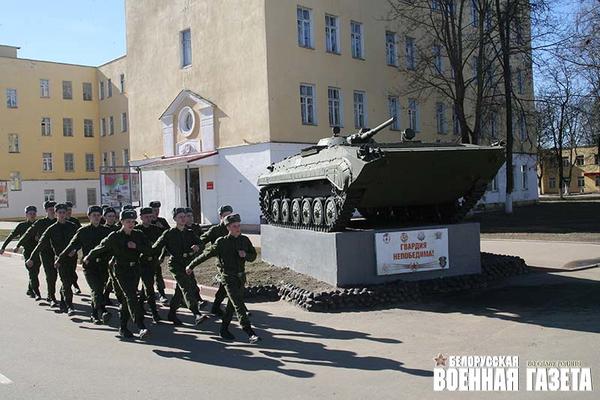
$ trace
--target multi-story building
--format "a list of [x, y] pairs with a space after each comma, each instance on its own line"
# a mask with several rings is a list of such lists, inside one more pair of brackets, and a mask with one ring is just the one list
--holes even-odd
[[[417, 139], [434, 142], [459, 141], [452, 122], [452, 106], [442, 99], [399, 95], [406, 84], [406, 71], [414, 61], [414, 40], [402, 30], [401, 23], [387, 21], [389, 1], [336, 0], [238, 0], [223, 2], [175, 0], [168, 2], [149, 0], [144, 2], [126, 1], [127, 41], [127, 60], [132, 161], [141, 171], [143, 201], [159, 199], [169, 208], [184, 204], [195, 206], [205, 222], [216, 222], [218, 204], [230, 203], [242, 214], [246, 223], [257, 224], [259, 220], [257, 177], [271, 164], [330, 134], [331, 126], [339, 126], [347, 133], [363, 127], [372, 127], [392, 116], [398, 117], [392, 129], [377, 136], [378, 141], [399, 141], [401, 130], [410, 127], [417, 131]], [[517, 122], [514, 166], [516, 179], [514, 201], [537, 200], [534, 139], [527, 140], [527, 131], [523, 120]], [[486, 195], [487, 202], [504, 202], [504, 175], [502, 169]], [[531, 74], [519, 87], [532, 97]], [[502, 116], [498, 115], [494, 127], [502, 133]]]
[[563, 149], [562, 157], [563, 171], [563, 185], [562, 189], [560, 188], [559, 169], [555, 158], [550, 154], [544, 158], [545, 162], [542, 163], [541, 194], [559, 194], [561, 190], [563, 194], [590, 193], [600, 193], [600, 162], [599, 160], [598, 145], [573, 148]]
[[[98, 67], [86, 66], [17, 58], [17, 47], [0, 46], [0, 90], [4, 101], [0, 106], [0, 201], [0, 218], [16, 218], [22, 216], [24, 207], [31, 204], [40, 206], [45, 200], [70, 201], [75, 204], [74, 213], [84, 214], [89, 204], [97, 204], [101, 201], [99, 178], [102, 154], [119, 154], [109, 160], [122, 165], [124, 161], [122, 155], [128, 156], [127, 102], [124, 94], [119, 91], [119, 75], [124, 72], [123, 58]], [[114, 84], [112, 99], [100, 100], [99, 96], [101, 83], [112, 77]], [[114, 118], [114, 139], [103, 138], [101, 121], [105, 118]], [[123, 113], [125, 124], [123, 129], [121, 123]]]

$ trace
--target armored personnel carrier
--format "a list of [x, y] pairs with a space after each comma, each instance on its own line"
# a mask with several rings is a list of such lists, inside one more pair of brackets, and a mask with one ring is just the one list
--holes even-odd
[[414, 140], [415, 133], [411, 129], [404, 130], [400, 143], [375, 143], [372, 137], [393, 123], [393, 118], [374, 128], [347, 136], [339, 136], [339, 128], [334, 128], [333, 136], [321, 139], [316, 145], [305, 148], [300, 153], [269, 166], [267, 171], [258, 178], [260, 189], [260, 206], [264, 217], [270, 224], [287, 227], [332, 232], [346, 229], [356, 209], [372, 226], [396, 224], [400, 225], [436, 223], [453, 223], [461, 221], [483, 195], [487, 186], [504, 162], [504, 147], [500, 145], [485, 146], [448, 143], [424, 143]]

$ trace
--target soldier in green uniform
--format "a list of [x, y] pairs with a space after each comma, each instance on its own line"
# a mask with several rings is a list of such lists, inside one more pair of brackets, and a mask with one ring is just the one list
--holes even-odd
[[[76, 225], [78, 229], [82, 226], [78, 218], [73, 217], [72, 215], [73, 203], [69, 201], [65, 202], [65, 204], [67, 207], [67, 221], [71, 222]], [[78, 275], [75, 268], [73, 271], [73, 283], [74, 293], [78, 295], [81, 294], [81, 290], [78, 284]]]
[[[185, 208], [186, 214], [186, 228], [190, 230], [199, 238], [202, 234], [202, 229], [201, 225], [194, 222], [194, 217], [192, 208]], [[203, 299], [200, 292], [200, 288], [197, 283], [197, 281], [194, 275], [189, 276], [194, 280], [197, 290], [197, 295], [199, 299], [199, 308], [202, 309], [207, 305], [207, 301]]]
[[[35, 221], [37, 216], [37, 208], [31, 205], [25, 208], [25, 216], [26, 220], [18, 224], [6, 239], [0, 249], [0, 255], [4, 253], [5, 249], [12, 240], [17, 238], [21, 238], [32, 225]], [[27, 294], [28, 296], [36, 299], [36, 301], [41, 299], [41, 296], [39, 288], [39, 282], [40, 260], [39, 257], [34, 260], [34, 264], [31, 268], [27, 268], [29, 279]], [[34, 238], [30, 238], [28, 241], [22, 244], [24, 249], [24, 256], [25, 260], [29, 259], [30, 255], [37, 243]]]
[[193, 268], [212, 257], [218, 257], [219, 261], [218, 269], [228, 297], [228, 303], [222, 321], [220, 332], [221, 337], [226, 340], [234, 340], [233, 336], [228, 329], [234, 310], [243, 330], [249, 337], [250, 343], [257, 343], [260, 339], [252, 329], [243, 298], [245, 279], [245, 261], [253, 262], [256, 258], [257, 253], [248, 237], [241, 234], [240, 224], [241, 220], [239, 214], [230, 214], [223, 220], [228, 230], [228, 235], [217, 239], [215, 243], [207, 247], [202, 254], [191, 261], [186, 268], [186, 274], [193, 274]]
[[[28, 246], [35, 242], [34, 249], [47, 228], [56, 222], [54, 207], [57, 204], [53, 201], [46, 201], [43, 206], [46, 212], [46, 216], [34, 222], [21, 238], [17, 244], [16, 248]], [[55, 296], [56, 291], [57, 271], [54, 266], [54, 255], [51, 248], [44, 248], [40, 253], [33, 258], [32, 268], [35, 268], [36, 259], [41, 259], [45, 274], [47, 287], [47, 299], [51, 307], [57, 307], [58, 303]], [[30, 254], [28, 258], [32, 258]]]
[[197, 287], [195, 281], [184, 271], [187, 264], [200, 249], [200, 240], [193, 232], [185, 227], [186, 218], [185, 213], [185, 208], [177, 208], [173, 210], [173, 218], [176, 223], [176, 227], [164, 231], [160, 238], [154, 243], [153, 248], [155, 254], [159, 254], [165, 248], [170, 256], [169, 261], [169, 269], [177, 283], [174, 295], [170, 303], [170, 307], [168, 319], [176, 325], [181, 325], [181, 321], [177, 317], [176, 312], [183, 300], [194, 316], [196, 325], [200, 324], [206, 317], [199, 312], [198, 303]]
[[[171, 228], [165, 218], [159, 216], [160, 211], [161, 203], [160, 201], [151, 201], [148, 206], [152, 208], [153, 212], [152, 224], [158, 226], [163, 232]], [[160, 296], [159, 300], [161, 303], [166, 305], [168, 302], [165, 292], [165, 287], [166, 287], [162, 273], [162, 269], [159, 263], [155, 268], [155, 278], [157, 290]], [[159, 257], [161, 260], [164, 259], [164, 254]]]
[[[117, 287], [115, 288], [113, 284], [114, 278], [114, 263], [109, 261], [109, 267], [108, 271], [109, 273], [106, 278], [104, 294], [105, 302], [106, 305], [111, 305], [110, 294], [113, 290], [117, 298], [120, 302], [124, 299], [121, 292]], [[120, 228], [117, 222], [118, 217], [116, 211], [113, 207], [105, 206], [107, 207], [103, 207], [103, 218], [105, 222], [103, 225], [108, 228], [109, 228], [111, 232], [117, 232]]]
[[[210, 244], [214, 244], [217, 239], [227, 235], [228, 231], [223, 219], [234, 211], [230, 205], [222, 205], [218, 211], [220, 219], [220, 223], [211, 227], [208, 231], [201, 235], [201, 241], [204, 247]], [[222, 282], [219, 282], [219, 286], [214, 298], [213, 304], [211, 309], [211, 313], [218, 316], [224, 316], [220, 306], [226, 297], [226, 291]]]
[[[157, 310], [156, 297], [154, 290], [154, 277], [156, 268], [160, 268], [160, 258], [153, 254], [142, 254], [141, 273], [142, 284], [143, 286], [140, 297], [142, 302], [146, 301], [149, 305], [155, 324], [161, 320]], [[140, 210], [140, 215], [142, 223], [136, 226], [136, 229], [144, 233], [149, 243], [155, 243], [164, 231], [151, 223], [154, 215], [151, 207], [145, 207]]]
[[[102, 210], [100, 206], [89, 206], [87, 214], [91, 224], [78, 229], [75, 235], [67, 246], [59, 256], [58, 263], [60, 264], [72, 257], [76, 257], [77, 251], [81, 249], [84, 257], [112, 232], [108, 227], [100, 225], [100, 219], [102, 215]], [[105, 283], [108, 278], [108, 257], [99, 257], [89, 260], [88, 264], [83, 264], [84, 275], [91, 290], [92, 306], [91, 321], [96, 324], [107, 323], [111, 316], [106, 310], [103, 292]]]
[[139, 330], [139, 338], [143, 338], [150, 333], [144, 323], [143, 309], [137, 295], [137, 290], [140, 278], [140, 259], [142, 254], [146, 254], [151, 252], [149, 244], [143, 233], [134, 229], [137, 213], [133, 210], [123, 210], [120, 216], [122, 227], [119, 231], [112, 232], [84, 258], [84, 263], [88, 264], [95, 258], [111, 256], [115, 258], [114, 273], [116, 280], [112, 283], [123, 291], [124, 301], [121, 305], [121, 325], [119, 331], [122, 338], [129, 338], [133, 336], [127, 325], [131, 316]]
[[[30, 269], [35, 263], [35, 258], [44, 250], [51, 250], [53, 260], [57, 260], [59, 256], [66, 247], [77, 231], [77, 226], [66, 220], [67, 208], [66, 204], [58, 204], [55, 206], [56, 222], [46, 229], [32, 253], [26, 264]], [[61, 297], [61, 311], [66, 311], [69, 316], [74, 315], [73, 294], [72, 289], [73, 269], [76, 268], [77, 256], [67, 257], [60, 263], [52, 263], [57, 270], [61, 281], [61, 287], [60, 291]]]

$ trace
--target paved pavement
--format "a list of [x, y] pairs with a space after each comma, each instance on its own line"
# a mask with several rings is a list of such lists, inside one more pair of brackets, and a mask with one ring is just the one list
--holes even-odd
[[[285, 302], [250, 304], [252, 319], [264, 341], [256, 347], [241, 341], [227, 344], [216, 340], [218, 325], [211, 319], [199, 329], [188, 326], [176, 329], [166, 323], [151, 327], [152, 335], [147, 341], [121, 342], [116, 336], [116, 320], [108, 327], [91, 325], [87, 320], [89, 296], [76, 296], [77, 315], [69, 318], [25, 297], [26, 279], [21, 258], [0, 257], [0, 344], [0, 399], [160, 399], [194, 398], [245, 399], [362, 399], [375, 397], [379, 399], [482, 398], [481, 394], [436, 393], [432, 391], [432, 357], [439, 352], [458, 355], [503, 354], [519, 355], [522, 365], [528, 360], [579, 360], [592, 367], [594, 383], [600, 382], [600, 326], [597, 315], [600, 310], [600, 269], [558, 273], [540, 273], [518, 277], [485, 292], [445, 298], [431, 303], [407, 304], [400, 308], [374, 311], [331, 314], [307, 313]], [[490, 393], [485, 398], [521, 399], [526, 398], [598, 398], [594, 394], [520, 393]], [[242, 340], [243, 334], [236, 325], [232, 331]], [[185, 315], [184, 322], [191, 322], [191, 315]]]
[[600, 265], [600, 244], [571, 242], [522, 240], [481, 240], [481, 251], [489, 252], [493, 253], [518, 256], [524, 259], [527, 265], [531, 266], [548, 268], [565, 269], [567, 270]]

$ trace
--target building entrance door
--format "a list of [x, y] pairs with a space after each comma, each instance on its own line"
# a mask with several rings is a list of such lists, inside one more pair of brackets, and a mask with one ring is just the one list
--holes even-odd
[[198, 168], [186, 169], [186, 186], [187, 190], [186, 194], [188, 207], [191, 207], [193, 211], [195, 221], [199, 222], [201, 219], [201, 208], [200, 185], [200, 173]]

